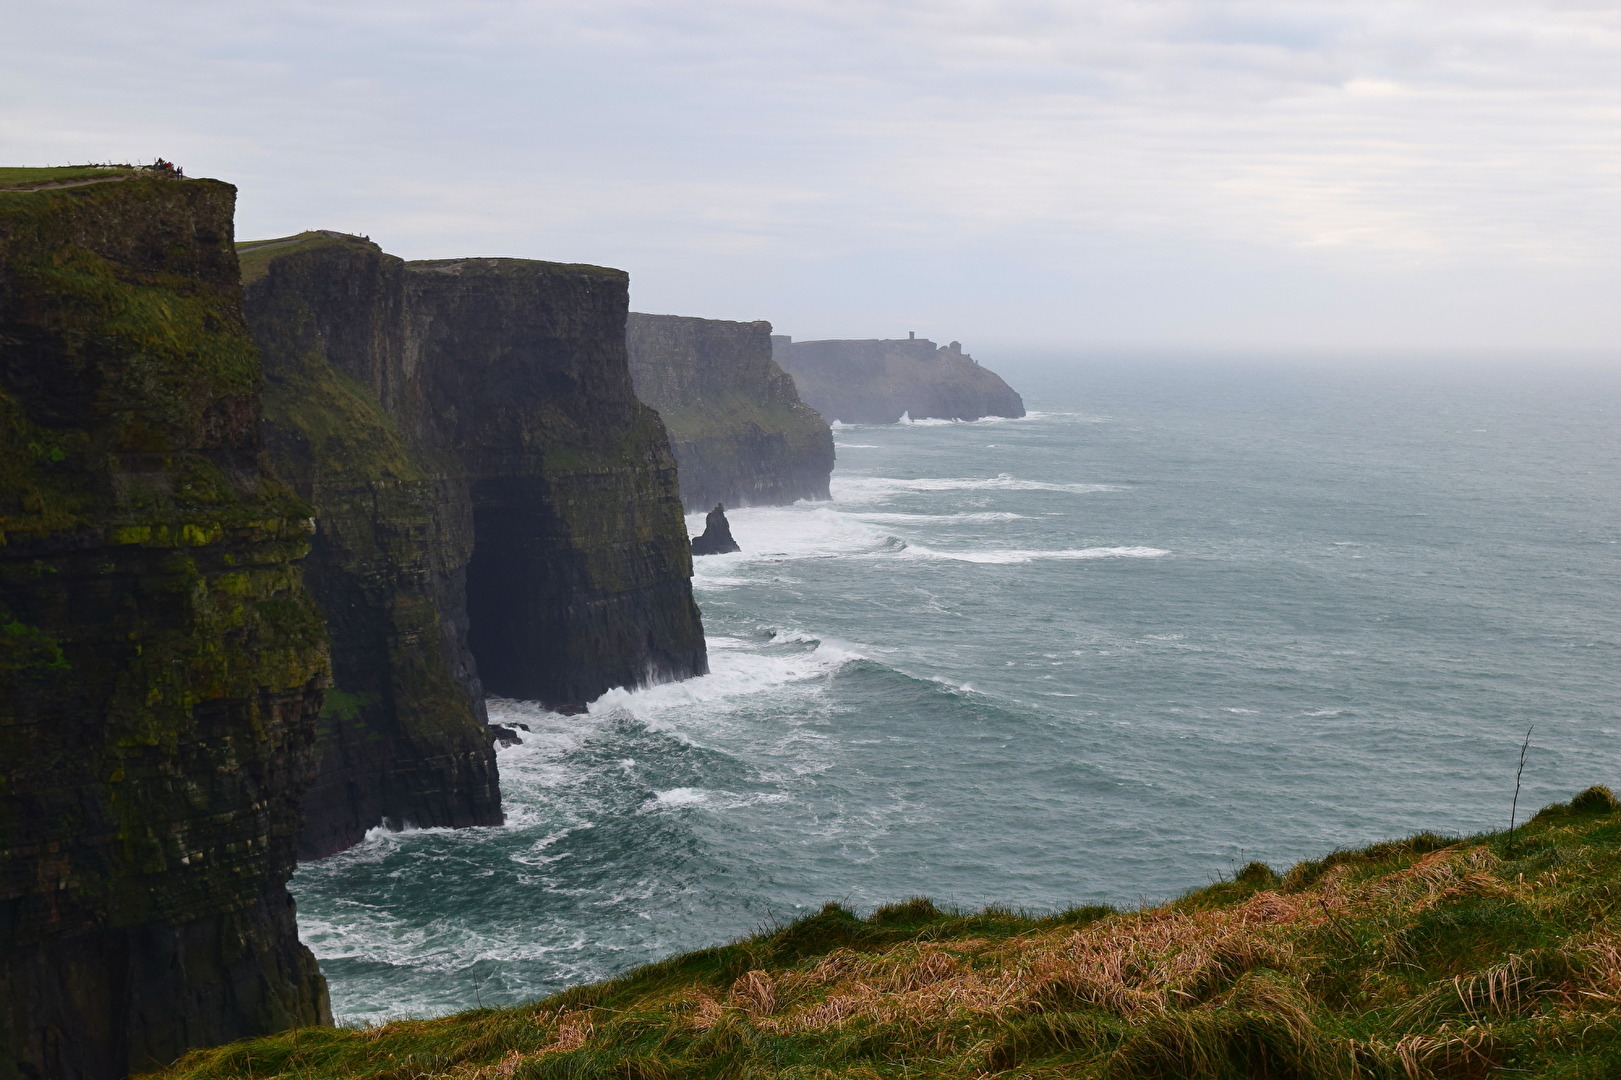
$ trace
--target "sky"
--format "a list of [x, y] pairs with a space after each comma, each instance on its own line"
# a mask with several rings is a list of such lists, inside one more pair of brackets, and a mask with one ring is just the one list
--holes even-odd
[[1621, 3], [1483, 0], [936, 0], [393, 0], [386, 2], [259, 0], [7, 0], [0, 54], [0, 165], [167, 159], [239, 186], [239, 239], [326, 228], [362, 234], [405, 258], [502, 255], [616, 266], [630, 271], [635, 310], [768, 321], [795, 338], [918, 336], [960, 340], [977, 355], [1119, 349], [1283, 354], [1577, 352], [1621, 356]]

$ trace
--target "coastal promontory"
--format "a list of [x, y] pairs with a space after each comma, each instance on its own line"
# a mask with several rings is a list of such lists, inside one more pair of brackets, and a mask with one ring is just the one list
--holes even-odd
[[987, 417], [1024, 417], [1024, 401], [998, 374], [978, 364], [955, 340], [944, 347], [923, 338], [891, 339], [794, 341], [785, 335], [772, 338], [776, 362], [793, 377], [800, 397], [830, 422], [884, 424], [897, 422], [903, 415], [913, 419], [977, 420]]

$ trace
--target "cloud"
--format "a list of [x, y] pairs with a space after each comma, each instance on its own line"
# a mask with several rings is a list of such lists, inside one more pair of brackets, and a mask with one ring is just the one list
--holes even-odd
[[[1302, 303], [1323, 314], [1313, 331], [1353, 341], [1542, 341], [1602, 345], [1621, 329], [1570, 283], [1613, 274], [1621, 257], [1621, 9], [1561, 1], [953, 0], [722, 0], [697, 6], [629, 0], [406, 0], [384, 3], [63, 2], [16, 11], [0, 44], [0, 145], [11, 162], [165, 155], [240, 184], [243, 232], [261, 236], [323, 226], [365, 231], [411, 257], [490, 250], [627, 265], [647, 300], [723, 312], [777, 307], [797, 320], [832, 322], [855, 311], [951, 315], [992, 336], [1077, 332], [997, 293], [989, 278], [1041, 277], [1048, 310], [1062, 307], [1066, 289], [1193, 275], [1189, 294], [1234, 296], [1219, 314], [1183, 298], [1178, 334], [1272, 341], [1301, 314], [1267, 307], [1278, 279], [1317, 283]], [[1140, 318], [1168, 300], [1149, 287], [1114, 294], [1104, 320], [1113, 339], [1164, 334]], [[1408, 292], [1432, 290], [1437, 327], [1412, 312]], [[1353, 312], [1334, 297], [1363, 296]]]

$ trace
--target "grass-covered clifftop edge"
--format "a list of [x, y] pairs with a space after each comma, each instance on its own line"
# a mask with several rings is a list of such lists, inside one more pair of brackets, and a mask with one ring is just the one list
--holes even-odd
[[159, 1076], [174, 1080], [265, 1078], [403, 1080], [773, 1078], [800, 1080], [949, 1077], [1105, 1078], [1610, 1077], [1621, 1075], [1621, 810], [1609, 789], [1594, 787], [1513, 831], [1458, 839], [1425, 834], [1299, 864], [1280, 876], [1256, 862], [1226, 880], [1141, 911], [1085, 907], [1041, 917], [1000, 910], [948, 913], [921, 899], [881, 908], [865, 920], [832, 903], [813, 917], [725, 946], [679, 956], [529, 1004], [355, 1030], [308, 1028], [192, 1053]]

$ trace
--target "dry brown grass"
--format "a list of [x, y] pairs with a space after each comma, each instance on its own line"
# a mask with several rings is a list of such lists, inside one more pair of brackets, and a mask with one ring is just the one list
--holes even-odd
[[422, 1058], [415, 1074], [381, 1069], [383, 1047], [445, 1046], [442, 1029], [401, 1025], [333, 1036], [322, 1062], [244, 1067], [226, 1052], [198, 1056], [173, 1074], [176, 1080], [391, 1077], [522, 1080], [765, 1078], [792, 1080], [1010, 1076], [1153, 1080], [1330, 1080], [1528, 1075], [1565, 1079], [1621, 1076], [1621, 812], [1546, 813], [1522, 830], [1511, 852], [1497, 837], [1450, 844], [1430, 837], [1301, 865], [1279, 879], [1263, 866], [1170, 904], [1066, 922], [1001, 915], [956, 916], [915, 900], [860, 921], [836, 908], [770, 936], [682, 959], [522, 1010], [467, 1016], [464, 1059]]

